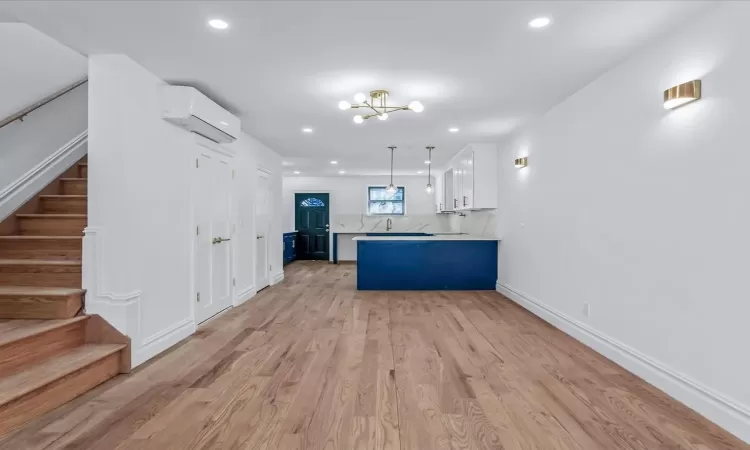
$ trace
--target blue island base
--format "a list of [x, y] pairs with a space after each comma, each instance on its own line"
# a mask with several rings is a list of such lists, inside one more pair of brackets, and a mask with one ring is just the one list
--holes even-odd
[[498, 242], [486, 240], [435, 241], [415, 240], [358, 240], [357, 245], [357, 290], [495, 290], [498, 268]]

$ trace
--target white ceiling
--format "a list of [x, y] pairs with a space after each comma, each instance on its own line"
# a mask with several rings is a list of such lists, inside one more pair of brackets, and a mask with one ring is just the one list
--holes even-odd
[[[244, 129], [285, 157], [287, 174], [296, 169], [307, 175], [335, 174], [342, 168], [349, 174], [386, 174], [389, 162], [388, 145], [398, 145], [395, 167], [398, 173], [414, 173], [425, 168], [426, 145], [436, 146], [433, 162], [443, 164], [467, 142], [498, 142], [529, 118], [544, 112], [598, 76], [640, 46], [707, 7], [712, 2], [622, 1], [494, 1], [300, 1], [252, 2], [194, 1], [54, 1], [46, 2], [0, 2], [0, 19], [25, 21], [83, 54], [124, 53], [166, 80], [195, 85], [242, 118]], [[370, 120], [359, 126], [351, 121], [356, 112], [338, 110], [337, 103], [373, 89], [390, 89], [392, 103], [403, 104], [418, 98], [426, 108], [420, 115], [409, 111], [395, 113], [386, 121]], [[553, 18], [551, 27], [531, 31], [526, 24], [539, 15]], [[223, 32], [206, 27], [208, 18], [223, 18], [231, 27]], [[302, 127], [313, 127], [314, 133], [301, 133]], [[461, 128], [457, 134], [447, 132], [450, 126]], [[333, 158], [341, 162], [336, 168], [327, 162]]]

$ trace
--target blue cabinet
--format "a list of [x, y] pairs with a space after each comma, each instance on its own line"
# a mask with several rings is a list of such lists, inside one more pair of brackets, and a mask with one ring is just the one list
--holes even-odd
[[284, 233], [283, 238], [283, 260], [284, 264], [287, 264], [295, 260], [296, 260], [297, 252], [296, 248], [297, 232], [290, 232], [288, 233]]
[[420, 232], [368, 232], [365, 236], [397, 236], [402, 237], [423, 236], [432, 236], [432, 234]]
[[495, 290], [498, 271], [498, 242], [489, 240], [357, 240], [357, 289], [362, 290]]

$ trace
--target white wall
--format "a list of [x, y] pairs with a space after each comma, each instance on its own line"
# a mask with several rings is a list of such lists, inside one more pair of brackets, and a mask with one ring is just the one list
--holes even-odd
[[87, 58], [26, 24], [22, 23], [0, 23], [0, 59], [2, 66], [0, 73], [0, 120], [5, 118], [57, 91], [85, 77], [87, 72]]
[[[94, 55], [90, 57], [89, 128], [89, 225], [84, 243], [84, 286], [87, 290], [87, 312], [100, 314], [132, 339], [134, 365], [140, 364], [194, 332], [196, 326], [193, 308], [193, 257], [194, 227], [191, 199], [196, 157], [199, 151], [194, 135], [163, 120], [160, 90], [167, 84], [124, 55]], [[253, 287], [254, 245], [254, 193], [256, 165], [264, 165], [276, 175], [277, 204], [281, 204], [280, 181], [281, 159], [249, 136], [243, 135], [239, 141], [225, 148], [236, 152], [233, 162], [236, 173], [233, 198], [235, 202], [233, 246], [238, 284], [235, 289], [235, 305], [255, 294]], [[279, 245], [271, 250], [271, 258], [281, 266], [281, 237], [279, 233]], [[281, 222], [280, 211], [274, 211], [274, 216], [279, 230]]]
[[[750, 243], [748, 120], [750, 57], [746, 43], [750, 41], [750, 3], [730, 2], [685, 25], [664, 40], [650, 45], [564, 101], [526, 129], [501, 153], [499, 227], [500, 237], [499, 282], [500, 290], [734, 433], [750, 442], [750, 360], [747, 356], [749, 304], [746, 284]], [[704, 99], [671, 112], [663, 109], [661, 99], [663, 89], [696, 78], [703, 79]], [[529, 156], [529, 167], [519, 170], [512, 167], [514, 157]], [[590, 317], [584, 316], [584, 303], [591, 305]]]
[[[12, 115], [53, 93], [85, 77], [87, 69], [87, 59], [26, 24], [16, 23], [0, 23], [0, 42], [7, 45], [0, 45], [0, 121]], [[17, 182], [63, 146], [86, 130], [87, 122], [87, 88], [82, 86], [36, 110], [25, 117], [23, 121], [18, 120], [0, 128], [0, 192]], [[0, 195], [0, 221], [28, 200], [28, 196], [36, 193], [25, 189], [17, 196], [18, 188]], [[51, 166], [44, 171], [43, 184], [50, 181], [66, 169]], [[59, 168], [59, 173], [51, 173]]]
[[[84, 84], [43, 106], [26, 116], [23, 121], [17, 120], [0, 129], [0, 220], [4, 219], [50, 182], [69, 168], [63, 164], [53, 163], [47, 158], [54, 158], [53, 154], [65, 147], [70, 141], [84, 133], [87, 128], [87, 86]], [[7, 196], [2, 194], [5, 188], [9, 189], [22, 179], [26, 180], [24, 186], [31, 178], [39, 180], [34, 189], [29, 189], [6, 191]]]

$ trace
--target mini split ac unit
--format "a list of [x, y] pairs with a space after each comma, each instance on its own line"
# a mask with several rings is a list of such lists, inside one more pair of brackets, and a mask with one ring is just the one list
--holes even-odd
[[164, 119], [188, 130], [218, 143], [230, 143], [236, 140], [239, 135], [241, 128], [240, 119], [227, 111], [196, 89], [188, 86], [166, 86], [164, 90]]

